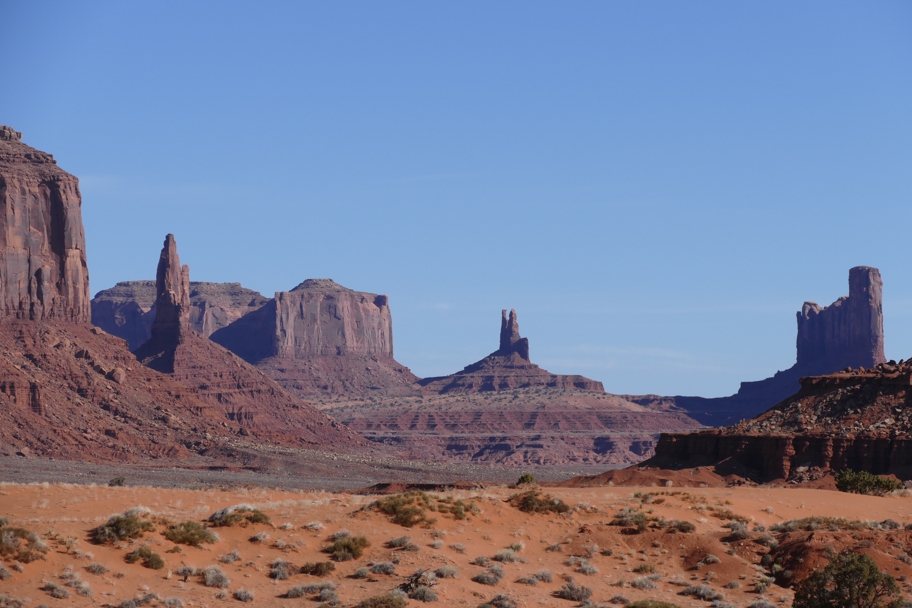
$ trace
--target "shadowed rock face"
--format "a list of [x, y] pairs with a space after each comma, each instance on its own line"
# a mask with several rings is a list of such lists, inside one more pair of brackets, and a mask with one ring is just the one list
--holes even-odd
[[885, 362], [882, 305], [882, 281], [878, 269], [861, 266], [850, 269], [849, 277], [849, 294], [824, 308], [813, 302], [806, 302], [798, 314], [797, 361], [795, 365], [764, 380], [742, 383], [737, 394], [723, 398], [635, 396], [626, 396], [629, 400], [651, 408], [660, 402], [671, 402], [702, 423], [712, 426], [732, 424], [765, 411], [798, 391], [802, 377], [832, 373], [847, 368], [871, 367]]
[[557, 375], [542, 369], [529, 360], [529, 340], [520, 336], [516, 310], [511, 310], [508, 317], [507, 311], [503, 309], [501, 322], [500, 343], [498, 350], [481, 360], [450, 376], [423, 379], [418, 383], [424, 390], [439, 393], [493, 391], [532, 387], [572, 388], [601, 392], [605, 392], [602, 383], [577, 375]]
[[84, 232], [81, 217], [81, 197], [77, 178], [60, 169], [51, 155], [34, 149], [21, 142], [21, 134], [6, 126], [0, 126], [0, 199], [4, 209], [0, 222], [0, 316], [37, 320], [49, 318], [79, 323], [89, 322], [89, 283]]
[[[91, 303], [92, 323], [109, 333], [127, 340], [131, 349], [136, 349], [151, 337], [151, 327], [156, 315], [156, 281], [121, 281], [113, 287], [97, 293]], [[206, 338], [219, 329], [260, 308], [270, 300], [255, 291], [245, 288], [239, 283], [194, 282], [190, 281], [190, 326]]]

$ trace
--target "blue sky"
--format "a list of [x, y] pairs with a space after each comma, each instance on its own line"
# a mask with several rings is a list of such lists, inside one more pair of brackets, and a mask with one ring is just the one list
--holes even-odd
[[25, 142], [54, 154], [62, 167], [81, 178], [93, 293], [121, 280], [152, 278], [163, 236], [173, 231], [193, 280], [236, 281], [269, 295], [311, 277], [330, 277], [354, 289], [391, 295], [397, 359], [422, 376], [453, 372], [496, 349], [500, 308], [516, 308], [534, 360], [554, 372], [579, 373], [601, 380], [610, 392], [723, 395], [794, 363], [795, 313], [806, 299], [825, 304], [846, 293], [849, 266], [877, 265], [884, 276], [887, 356], [912, 357], [912, 4], [905, 2], [334, 2], [0, 2], [1, 122], [24, 132]]

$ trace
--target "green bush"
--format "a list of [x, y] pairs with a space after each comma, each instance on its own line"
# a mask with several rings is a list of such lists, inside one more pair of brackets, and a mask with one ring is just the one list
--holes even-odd
[[301, 567], [300, 571], [302, 574], [306, 574], [323, 577], [335, 570], [335, 565], [331, 562], [318, 562], [316, 563], [306, 563]]
[[836, 473], [835, 478], [836, 486], [839, 491], [859, 494], [882, 496], [896, 490], [904, 489], [904, 485], [899, 481], [891, 478], [878, 476], [866, 471], [854, 471], [847, 469]]
[[556, 499], [535, 489], [530, 491], [512, 496], [508, 499], [509, 503], [521, 511], [528, 513], [564, 513], [570, 510], [569, 506], [560, 499]]
[[516, 483], [516, 487], [531, 486], [538, 485], [538, 480], [532, 475], [528, 473], [523, 473], [519, 478]]
[[144, 546], [136, 549], [125, 556], [125, 561], [131, 564], [141, 560], [143, 566], [152, 569], [162, 569], [164, 566], [164, 561], [158, 554], [153, 552], [149, 547]]
[[893, 577], [879, 570], [875, 562], [867, 555], [844, 552], [831, 559], [828, 565], [822, 570], [817, 570], [797, 586], [792, 608], [897, 608], [902, 605], [899, 587]]
[[125, 515], [112, 516], [107, 523], [92, 530], [89, 535], [93, 541], [100, 544], [109, 544], [125, 540], [137, 539], [143, 537], [146, 532], [152, 532], [156, 529], [151, 522], [134, 513], [123, 514]]
[[204, 525], [194, 521], [189, 520], [171, 526], [161, 534], [167, 539], [174, 543], [198, 547], [204, 544], [213, 544], [218, 541], [218, 537]]
[[441, 498], [436, 498], [422, 491], [411, 491], [394, 495], [371, 503], [367, 508], [374, 508], [391, 516], [392, 522], [409, 528], [418, 525], [431, 525], [434, 520], [426, 515], [428, 511], [452, 515], [454, 519], [463, 520], [467, 518], [469, 513], [477, 513], [478, 509], [474, 504], [470, 504], [449, 497]]
[[111, 487], [123, 487], [125, 484], [125, 477], [119, 476], [110, 480], [107, 484]]
[[341, 539], [333, 543], [326, 548], [323, 552], [330, 553], [335, 561], [347, 561], [360, 558], [363, 555], [364, 549], [370, 545], [369, 541], [363, 536], [355, 536]]

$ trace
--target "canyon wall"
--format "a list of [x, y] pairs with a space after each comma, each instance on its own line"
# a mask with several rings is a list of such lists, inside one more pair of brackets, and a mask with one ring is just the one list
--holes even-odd
[[0, 316], [35, 320], [48, 318], [80, 323], [89, 322], [89, 281], [84, 233], [81, 216], [81, 197], [77, 178], [60, 169], [51, 155], [34, 149], [21, 142], [21, 134], [9, 127], [0, 126], [0, 200], [4, 206], [0, 220]]

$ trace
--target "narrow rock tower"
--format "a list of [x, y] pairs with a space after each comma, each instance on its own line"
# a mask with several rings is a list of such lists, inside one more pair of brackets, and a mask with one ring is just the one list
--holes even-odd
[[500, 336], [500, 344], [499, 349], [495, 354], [502, 355], [508, 355], [512, 353], [517, 353], [523, 360], [530, 361], [529, 340], [520, 336], [517, 315], [515, 309], [511, 309], [508, 317], [506, 309], [503, 309]]

